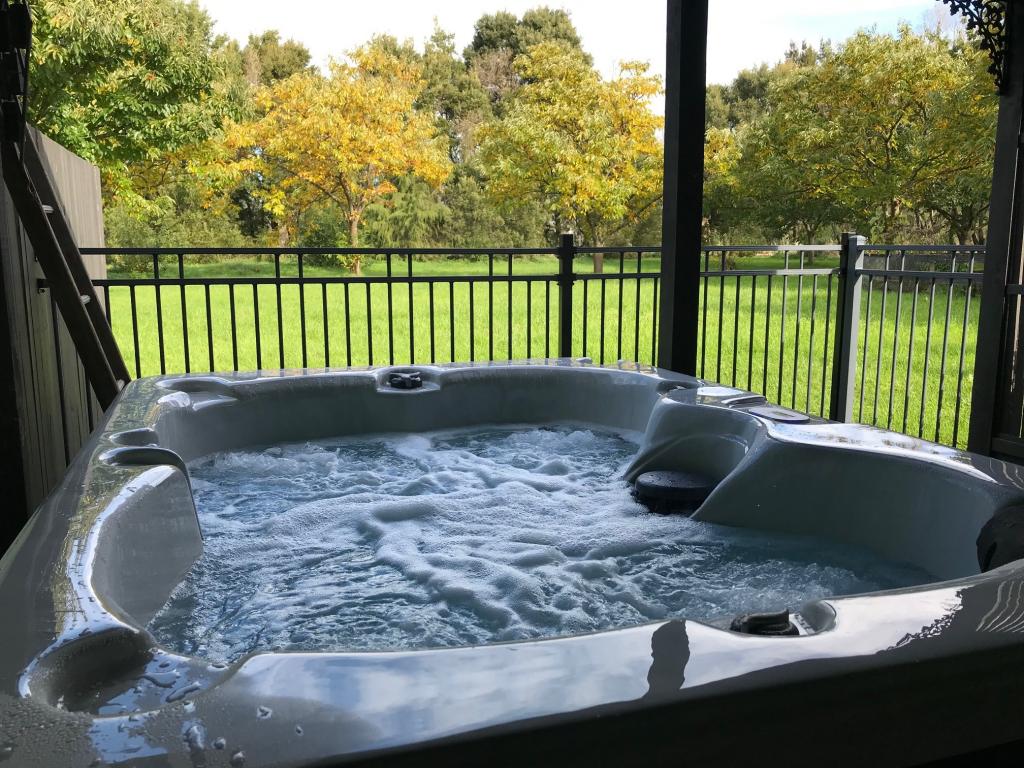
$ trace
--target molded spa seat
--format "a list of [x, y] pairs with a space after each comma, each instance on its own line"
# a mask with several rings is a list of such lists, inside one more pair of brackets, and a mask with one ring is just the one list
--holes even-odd
[[703, 476], [687, 472], [663, 470], [644, 472], [635, 479], [634, 491], [638, 500], [655, 512], [663, 514], [677, 513], [692, 514], [707, 498], [714, 488], [715, 484]]

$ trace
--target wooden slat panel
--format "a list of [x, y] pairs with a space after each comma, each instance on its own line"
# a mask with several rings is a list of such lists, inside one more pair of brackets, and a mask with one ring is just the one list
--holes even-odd
[[[0, 402], [4, 434], [0, 444], [0, 461], [4, 461], [4, 472], [0, 472], [0, 491], [5, 501], [0, 516], [0, 552], [4, 549], [18, 528], [62, 477], [65, 469], [64, 434], [68, 434], [67, 454], [74, 456], [89, 431], [84, 379], [73, 345], [62, 322], [58, 321], [64, 386], [64, 423], [58, 387], [58, 355], [55, 346], [50, 293], [37, 291], [42, 274], [35, 261], [6, 189], [0, 184], [0, 314], [0, 328], [7, 344], [0, 344]], [[61, 206], [81, 246], [104, 245], [99, 173], [95, 167], [44, 137], [39, 144], [61, 199]], [[87, 257], [87, 268], [93, 277], [106, 276], [101, 257]]]

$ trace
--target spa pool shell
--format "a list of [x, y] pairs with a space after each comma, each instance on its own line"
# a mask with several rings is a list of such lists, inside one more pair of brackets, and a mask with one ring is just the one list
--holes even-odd
[[[772, 405], [751, 393], [636, 364], [604, 367], [568, 360], [162, 377], [130, 383], [71, 465], [64, 480], [31, 519], [0, 564], [0, 761], [26, 766], [155, 765], [214, 766], [560, 764], [912, 764], [998, 749], [1024, 738], [1024, 473], [1019, 467], [869, 427], [832, 423]], [[160, 646], [146, 628], [204, 550], [186, 464], [216, 452], [345, 436], [434, 431], [478, 426], [568, 423], [644, 434], [627, 479], [649, 472], [680, 472], [707, 480], [710, 492], [696, 508], [694, 519], [723, 525], [821, 537], [919, 567], [940, 580], [920, 587], [816, 600], [791, 608], [792, 634], [772, 636], [684, 618], [574, 636], [430, 650], [374, 652], [257, 652], [230, 664], [183, 656]]]

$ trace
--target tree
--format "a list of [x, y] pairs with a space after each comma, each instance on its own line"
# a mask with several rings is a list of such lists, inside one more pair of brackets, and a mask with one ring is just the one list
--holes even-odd
[[[979, 96], [977, 77], [969, 55], [935, 32], [919, 35], [904, 26], [895, 37], [864, 32], [852, 36], [836, 52], [827, 52], [817, 66], [799, 67], [782, 79], [772, 91], [770, 110], [753, 134], [750, 165], [781, 185], [761, 196], [773, 203], [786, 198], [796, 206], [812, 204], [816, 211], [843, 210], [842, 223], [870, 229], [878, 241], [893, 242], [908, 212], [922, 208], [942, 188], [967, 173], [984, 172], [992, 157], [984, 150], [994, 122], [994, 97]], [[972, 139], [965, 146], [963, 127], [968, 112]]]
[[434, 189], [422, 181], [410, 175], [398, 181], [396, 190], [386, 199], [372, 204], [367, 208], [365, 216], [365, 228], [368, 241], [377, 247], [428, 247], [434, 244], [434, 234], [443, 223], [449, 213], [447, 208], [435, 198]]
[[244, 58], [246, 75], [252, 85], [269, 85], [276, 81], [285, 79], [310, 68], [311, 54], [305, 46], [291, 39], [281, 42], [279, 33], [275, 30], [268, 30], [259, 35], [250, 35], [246, 46], [242, 53]]
[[493, 14], [485, 14], [479, 18], [474, 26], [474, 35], [470, 44], [464, 53], [464, 58], [469, 61], [476, 56], [492, 51], [505, 50], [516, 53], [518, 24], [518, 18], [513, 14], [506, 11], [500, 11]]
[[216, 130], [226, 107], [216, 97], [213, 86], [216, 73], [210, 17], [195, 4], [176, 0], [41, 0], [33, 4], [35, 22], [32, 55], [32, 89], [29, 117], [41, 131], [102, 169], [107, 194], [130, 190], [128, 166], [204, 139]]
[[724, 128], [711, 128], [706, 131], [704, 151], [703, 198], [703, 227], [705, 240], [711, 240], [714, 233], [719, 232], [723, 229], [722, 224], [727, 222], [737, 191], [735, 172], [740, 156], [740, 149], [734, 132]]
[[559, 43], [574, 50], [588, 65], [592, 63], [591, 57], [583, 51], [581, 39], [567, 11], [553, 10], [546, 7], [538, 7], [524, 13], [521, 19], [506, 11], [482, 15], [475, 24], [473, 40], [464, 52], [464, 58], [470, 70], [488, 94], [496, 113], [503, 114], [503, 100], [520, 86], [520, 73], [514, 62], [530, 48], [541, 43]]
[[468, 68], [455, 54], [454, 36], [435, 26], [435, 30], [425, 46], [422, 61], [424, 87], [416, 101], [415, 108], [434, 114], [439, 129], [448, 135], [452, 162], [457, 162], [468, 156], [472, 130], [484, 118], [490, 116], [490, 105], [487, 91], [482, 86], [475, 71]]
[[705, 128], [725, 128], [730, 127], [729, 116], [729, 107], [727, 101], [727, 87], [719, 84], [709, 84], [706, 89], [705, 104]]
[[746, 127], [742, 144], [742, 154], [735, 169], [735, 195], [731, 198], [733, 223], [737, 220], [745, 221], [759, 228], [767, 239], [806, 243], [816, 243], [826, 230], [835, 230], [844, 219], [844, 212], [825, 184], [800, 162], [795, 162], [794, 150], [787, 148], [788, 128], [785, 121], [769, 118]]
[[717, 128], [737, 128], [751, 123], [763, 116], [769, 106], [771, 88], [782, 78], [800, 67], [812, 67], [831, 54], [831, 43], [824, 42], [816, 49], [805, 42], [798, 46], [792, 41], [782, 60], [773, 65], [764, 63], [752, 68], [741, 70], [729, 85], [711, 84], [707, 86], [706, 101], [706, 126]]
[[[481, 127], [479, 158], [491, 197], [504, 206], [516, 206], [527, 200], [539, 200], [555, 223], [574, 224], [585, 245], [599, 246], [654, 205], [661, 196], [661, 146], [656, 134], [663, 121], [650, 110], [649, 100], [660, 91], [660, 80], [648, 74], [646, 64], [625, 63], [618, 78], [605, 82], [578, 51], [564, 43], [547, 42], [534, 46], [515, 63], [524, 84], [511, 96], [504, 116]], [[599, 255], [594, 260], [595, 271], [602, 269]]]
[[545, 7], [538, 7], [525, 12], [517, 25], [514, 51], [518, 54], [524, 53], [533, 46], [547, 42], [561, 42], [581, 52], [588, 63], [592, 63], [590, 56], [582, 52], [582, 42], [568, 12], [562, 9], [552, 9]]
[[474, 37], [464, 53], [465, 60], [471, 61], [476, 57], [495, 51], [507, 50], [515, 57], [523, 54], [534, 45], [547, 42], [560, 42], [579, 51], [590, 64], [590, 57], [583, 53], [581, 40], [568, 12], [564, 10], [539, 7], [525, 12], [521, 19], [506, 11], [482, 15], [474, 26]]
[[[949, 175], [935, 174], [924, 186], [921, 196], [921, 207], [935, 212], [945, 224], [950, 239], [958, 244], [984, 243], [994, 154], [994, 135], [998, 104], [992, 88], [987, 56], [965, 41], [959, 41], [950, 49], [957, 71], [955, 91], [946, 94], [931, 117], [935, 128], [929, 135], [929, 141], [938, 146], [926, 150], [938, 156], [949, 157], [957, 162], [957, 167], [949, 169]], [[949, 148], [954, 148], [954, 152], [946, 154]]]
[[457, 165], [453, 176], [442, 189], [441, 198], [448, 212], [438, 229], [437, 242], [445, 246], [459, 248], [484, 248], [499, 243], [515, 247], [538, 247], [544, 245], [545, 210], [536, 199], [527, 199], [514, 206], [496, 206], [489, 195], [474, 165]]
[[[240, 247], [252, 245], [252, 241], [241, 232], [231, 218], [210, 209], [200, 190], [186, 182], [167, 186], [161, 195], [142, 211], [125, 201], [116, 200], [106, 205], [103, 212], [107, 245], [114, 247]], [[151, 264], [148, 257], [142, 257], [141, 261]]]
[[[350, 63], [332, 63], [330, 78], [303, 71], [260, 91], [256, 97], [261, 117], [251, 122], [229, 126], [227, 144], [239, 153], [230, 166], [236, 174], [256, 176], [266, 188], [265, 206], [278, 217], [280, 241], [285, 244], [294, 238], [303, 211], [314, 205], [330, 201], [341, 209], [349, 226], [349, 246], [359, 245], [359, 224], [367, 207], [396, 191], [395, 180], [411, 174], [435, 189], [450, 175], [450, 165], [444, 139], [437, 136], [431, 116], [413, 110], [423, 86], [420, 68], [395, 56], [381, 46], [368, 45], [352, 53]], [[360, 265], [357, 258], [352, 266], [358, 274]]]
[[489, 50], [475, 56], [471, 60], [471, 71], [488, 95], [496, 113], [501, 113], [504, 100], [520, 86], [514, 63], [515, 56], [511, 50], [503, 48], [494, 50]]

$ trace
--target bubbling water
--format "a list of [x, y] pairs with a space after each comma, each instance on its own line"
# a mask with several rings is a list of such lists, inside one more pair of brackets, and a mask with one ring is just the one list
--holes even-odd
[[712, 620], [742, 612], [794, 607], [809, 599], [911, 585], [930, 580], [922, 571], [817, 539], [761, 533], [704, 524], [684, 517], [653, 515], [634, 501], [621, 473], [637, 450], [637, 436], [571, 426], [532, 428], [494, 428], [405, 436], [366, 436], [216, 454], [189, 467], [206, 546], [203, 555], [149, 626], [158, 640], [174, 651], [229, 661], [255, 650], [378, 650], [454, 646], [565, 635], [620, 627], [671, 617]]

